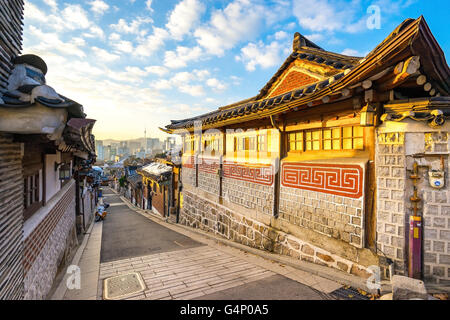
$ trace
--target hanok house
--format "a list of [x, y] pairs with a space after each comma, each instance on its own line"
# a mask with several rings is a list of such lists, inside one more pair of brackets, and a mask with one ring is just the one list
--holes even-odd
[[127, 177], [128, 186], [128, 190], [127, 194], [129, 195], [129, 199], [131, 203], [140, 208], [144, 207], [143, 206], [143, 184], [141, 175], [140, 175], [136, 172], [131, 175]]
[[71, 250], [77, 245], [76, 223], [77, 217], [76, 184], [71, 175], [84, 163], [95, 157], [94, 141], [91, 132], [94, 121], [86, 119], [82, 106], [74, 101], [56, 93], [54, 89], [46, 84], [45, 75], [48, 68], [42, 59], [34, 55], [20, 56], [21, 46], [21, 22], [23, 15], [23, 0], [2, 2], [0, 6], [0, 24], [2, 29], [0, 40], [0, 299], [44, 299], [50, 291], [56, 275], [70, 258]]
[[[405, 20], [386, 39], [364, 58], [346, 56], [326, 51], [299, 34], [295, 33], [292, 53], [257, 96], [191, 119], [173, 121], [163, 131], [182, 135], [184, 143], [181, 178], [184, 198], [180, 215], [180, 223], [206, 230], [247, 245], [338, 269], [352, 274], [368, 277], [371, 273], [369, 266], [381, 266], [386, 276], [388, 267], [394, 261], [395, 273], [425, 278], [428, 283], [450, 284], [449, 130], [450, 102], [450, 72], [442, 52], [423, 17]], [[423, 247], [420, 248], [421, 226], [416, 220], [423, 219]], [[410, 216], [414, 225], [410, 234]]]
[[159, 159], [159, 160], [151, 163], [137, 170], [138, 173], [142, 176], [143, 186], [143, 209], [152, 210], [163, 217], [169, 217], [176, 222], [179, 194], [178, 182], [179, 178], [179, 167], [172, 162]]

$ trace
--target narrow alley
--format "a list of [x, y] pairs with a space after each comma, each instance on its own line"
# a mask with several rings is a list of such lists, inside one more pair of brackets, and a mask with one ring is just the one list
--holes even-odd
[[[195, 299], [210, 300], [251, 300], [268, 299], [291, 300], [315, 300], [334, 299], [330, 293], [342, 287], [338, 283], [244, 252], [240, 250], [215, 243], [199, 234], [188, 236], [170, 229], [178, 227], [146, 217], [140, 209], [135, 209], [110, 189], [104, 191], [104, 198], [110, 205], [106, 219], [93, 225], [87, 243], [79, 260], [79, 265], [81, 272], [81, 289], [67, 289], [63, 297], [67, 300], [100, 300], [104, 297], [103, 279], [138, 272], [145, 283], [145, 289], [133, 294], [124, 295], [121, 299], [134, 300], [180, 299], [187, 300]], [[66, 276], [60, 287], [65, 287]]]

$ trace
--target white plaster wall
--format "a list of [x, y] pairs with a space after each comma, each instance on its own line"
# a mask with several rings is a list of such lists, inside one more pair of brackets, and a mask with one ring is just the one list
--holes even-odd
[[61, 153], [57, 151], [57, 154], [51, 154], [45, 155], [46, 179], [45, 178], [46, 188], [46, 201], [49, 201], [61, 188], [61, 184], [59, 180], [59, 169], [56, 170], [54, 169], [55, 163], [61, 163]]

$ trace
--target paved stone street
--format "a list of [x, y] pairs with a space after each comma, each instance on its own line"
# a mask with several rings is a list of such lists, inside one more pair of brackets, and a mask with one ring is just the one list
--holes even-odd
[[[81, 289], [66, 290], [62, 298], [70, 300], [103, 298], [103, 279], [132, 272], [139, 272], [145, 282], [146, 290], [124, 298], [136, 300], [179, 299], [187, 300], [194, 299], [212, 299], [216, 300], [229, 299], [281, 299], [285, 300], [300, 299], [305, 300], [330, 299], [330, 293], [341, 287], [340, 284], [294, 268], [282, 265], [255, 255], [205, 239], [202, 235], [186, 235], [174, 230], [177, 226], [170, 225], [145, 216], [142, 210], [134, 208], [128, 203], [124, 202], [120, 196], [108, 189], [104, 191], [105, 201], [111, 204], [107, 217], [103, 222], [95, 223], [91, 228], [87, 245], [74, 263], [80, 265], [81, 275]], [[67, 276], [63, 281], [61, 288], [65, 283]]]

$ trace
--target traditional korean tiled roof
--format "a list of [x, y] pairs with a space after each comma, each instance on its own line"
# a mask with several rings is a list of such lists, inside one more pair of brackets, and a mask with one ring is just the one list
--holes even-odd
[[67, 123], [63, 134], [65, 145], [69, 148], [73, 150], [77, 150], [87, 152], [92, 156], [95, 156], [95, 139], [92, 134], [92, 130], [96, 120], [91, 119], [79, 118], [71, 118]]
[[[68, 98], [56, 93], [51, 87], [47, 86], [45, 76], [47, 72], [47, 65], [40, 57], [30, 54], [20, 56], [16, 57], [11, 61], [14, 65], [7, 89], [0, 94], [0, 107], [7, 108], [24, 108], [39, 104], [51, 108], [64, 108], [68, 110], [70, 116], [81, 118], [85, 116], [82, 105]], [[19, 71], [15, 72], [15, 68], [23, 68]], [[14, 79], [11, 81], [11, 76]]]
[[38, 56], [29, 54], [16, 57], [11, 60], [14, 65], [11, 72], [6, 89], [0, 92], [0, 109], [10, 110], [7, 109], [25, 109], [31, 122], [35, 120], [32, 113], [32, 108], [36, 106], [42, 106], [52, 109], [67, 109], [67, 120], [60, 120], [60, 127], [65, 128], [61, 139], [57, 136], [52, 139], [57, 141], [59, 151], [67, 152], [75, 152], [79, 151], [84, 152], [83, 157], [95, 157], [95, 140], [92, 131], [95, 120], [87, 119], [83, 109], [82, 105], [64, 96], [59, 94], [51, 87], [46, 84], [45, 74], [47, 73], [47, 64]]
[[273, 84], [290, 65], [294, 60], [302, 60], [319, 64], [335, 69], [334, 75], [346, 70], [357, 66], [362, 58], [356, 57], [352, 57], [330, 52], [321, 49], [309, 47], [302, 47], [296, 49], [285, 61], [271, 79], [260, 91], [256, 99], [261, 99], [266, 94]]
[[[433, 83], [439, 92], [443, 94], [450, 94], [450, 70], [447, 65], [442, 51], [430, 31], [424, 19], [421, 17], [415, 20], [407, 19], [390, 35], [365, 58], [349, 57], [326, 51], [308, 42], [302, 36], [299, 42], [301, 46], [296, 47], [294, 42], [294, 51], [286, 60], [277, 72], [256, 97], [245, 100], [196, 117], [177, 121], [173, 120], [163, 131], [171, 133], [178, 129], [187, 129], [191, 130], [195, 123], [200, 121], [203, 128], [216, 127], [269, 116], [282, 113], [300, 108], [312, 107], [316, 104], [322, 104], [320, 100], [340, 92], [380, 72], [384, 68], [393, 67], [398, 61], [397, 57], [407, 57], [406, 51], [409, 51], [409, 55], [419, 54], [425, 57], [431, 54], [432, 59], [423, 59], [423, 69], [434, 79]], [[334, 70], [333, 75], [323, 80], [319, 81], [274, 97], [266, 97], [268, 90], [291, 63], [297, 59], [309, 61], [330, 67]], [[384, 61], [385, 65], [380, 65], [380, 61]]]
[[136, 188], [141, 186], [142, 184], [142, 176], [136, 173], [127, 177], [127, 181], [134, 187]]
[[157, 182], [161, 182], [165, 181], [169, 179], [172, 171], [173, 169], [172, 167], [162, 163], [158, 162], [153, 162], [137, 170], [137, 172], [143, 176], [150, 178], [153, 180]]

